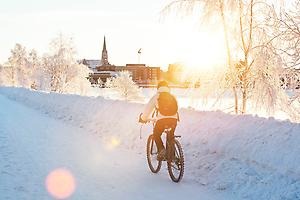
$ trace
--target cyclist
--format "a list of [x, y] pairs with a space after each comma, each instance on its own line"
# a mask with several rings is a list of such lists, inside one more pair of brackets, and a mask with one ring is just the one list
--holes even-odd
[[167, 136], [167, 140], [174, 137], [174, 133], [177, 125], [177, 121], [179, 121], [178, 108], [177, 101], [174, 96], [170, 94], [170, 89], [168, 84], [165, 80], [158, 83], [157, 92], [149, 101], [145, 107], [143, 113], [140, 114], [139, 119], [139, 123], [148, 123], [149, 119], [154, 118], [156, 122], [154, 126], [153, 133], [154, 139], [158, 149], [158, 153], [157, 160], [164, 160], [166, 156], [166, 151], [161, 138], [162, 134], [166, 128], [170, 128], [170, 135]]

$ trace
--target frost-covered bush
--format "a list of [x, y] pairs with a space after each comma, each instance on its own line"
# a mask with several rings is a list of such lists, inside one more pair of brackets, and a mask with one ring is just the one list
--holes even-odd
[[107, 81], [105, 85], [106, 88], [109, 88], [118, 94], [119, 98], [126, 100], [132, 101], [136, 101], [144, 99], [143, 98], [142, 92], [141, 90], [135, 83], [132, 79], [131, 74], [127, 71], [121, 71], [116, 77], [108, 78]]

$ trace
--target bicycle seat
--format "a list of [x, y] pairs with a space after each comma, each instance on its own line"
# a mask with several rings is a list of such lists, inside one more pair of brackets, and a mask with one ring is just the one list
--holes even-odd
[[170, 132], [172, 129], [173, 128], [167, 127], [164, 129], [164, 132]]

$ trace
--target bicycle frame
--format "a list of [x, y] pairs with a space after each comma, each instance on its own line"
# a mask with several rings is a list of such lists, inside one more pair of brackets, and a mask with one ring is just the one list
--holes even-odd
[[[170, 177], [174, 182], [178, 182], [182, 179], [184, 172], [184, 157], [182, 148], [180, 142], [175, 138], [180, 138], [181, 136], [174, 135], [170, 135], [172, 128], [165, 128], [162, 133], [166, 133], [166, 138], [165, 142], [166, 154], [167, 152], [165, 159], [161, 160], [156, 160], [153, 162], [150, 160], [154, 157], [151, 156], [154, 155], [156, 159], [156, 157], [158, 152], [153, 152], [155, 146], [156, 151], [157, 149], [156, 142], [153, 136], [153, 134], [149, 135], [147, 142], [147, 159], [150, 170], [154, 173], [158, 173], [159, 172], [161, 167], [162, 161], [167, 161], [168, 170]], [[153, 128], [155, 125], [155, 123], [153, 123]]]
[[[172, 128], [168, 128], [164, 129], [163, 133], [167, 134], [166, 135], [165, 148], [167, 153], [166, 156], [166, 161], [167, 161], [171, 162], [173, 159], [175, 155], [174, 156], [175, 151], [174, 153], [175, 145], [174, 147], [175, 143], [175, 139], [177, 138], [181, 138], [181, 136], [176, 135], [170, 136], [170, 131], [171, 133]], [[151, 151], [152, 153], [152, 149], [151, 147]], [[170, 148], [171, 146], [171, 150]]]
[[174, 150], [175, 148], [174, 144], [175, 146], [175, 138], [178, 138], [182, 136], [174, 136], [176, 135], [171, 136], [169, 135], [171, 130], [165, 130], [164, 133], [166, 133], [166, 143], [165, 145], [167, 154], [166, 157], [167, 161], [170, 162], [174, 159], [175, 154]]

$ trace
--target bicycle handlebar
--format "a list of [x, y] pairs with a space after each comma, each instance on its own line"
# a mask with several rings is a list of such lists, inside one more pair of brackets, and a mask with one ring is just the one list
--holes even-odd
[[151, 118], [146, 121], [148, 122], [146, 123], [155, 122], [158, 120], [154, 118]]

